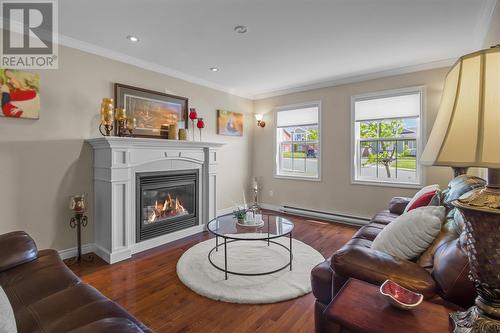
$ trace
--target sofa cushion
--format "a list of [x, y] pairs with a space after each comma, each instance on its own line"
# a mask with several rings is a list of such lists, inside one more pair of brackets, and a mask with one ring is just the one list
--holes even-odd
[[440, 232], [442, 223], [445, 218], [445, 208], [441, 206], [429, 206], [427, 207], [420, 207], [410, 211], [400, 216], [381, 231], [373, 241], [371, 248], [389, 254], [398, 258], [410, 260], [417, 257], [429, 247]]
[[1, 286], [0, 287], [0, 333], [16, 333], [17, 331], [16, 322], [12, 307], [8, 298]]

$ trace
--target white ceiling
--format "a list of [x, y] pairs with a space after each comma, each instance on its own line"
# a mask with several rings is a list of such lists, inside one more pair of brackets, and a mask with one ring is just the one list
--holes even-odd
[[[59, 4], [61, 43], [132, 63], [144, 67], [237, 94], [256, 98], [282, 91], [290, 91], [301, 87], [390, 70], [429, 63], [433, 66], [439, 66], [463, 54], [481, 47], [496, 0], [163, 0], [61, 0]], [[247, 34], [237, 34], [232, 28], [241, 24], [248, 27]], [[140, 42], [132, 43], [126, 39], [127, 34], [140, 37]], [[218, 67], [221, 71], [211, 72], [209, 67]]]

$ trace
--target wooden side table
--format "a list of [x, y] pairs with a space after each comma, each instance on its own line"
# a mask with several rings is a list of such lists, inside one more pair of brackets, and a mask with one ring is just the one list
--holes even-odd
[[406, 311], [395, 308], [379, 293], [379, 287], [360, 280], [350, 279], [343, 287], [327, 307], [324, 313], [328, 320], [339, 327], [337, 332], [345, 333], [349, 332], [362, 333], [408, 333], [412, 332], [425, 333], [435, 333], [450, 332], [448, 314], [457, 310], [459, 308], [448, 307], [424, 301], [414, 309]]

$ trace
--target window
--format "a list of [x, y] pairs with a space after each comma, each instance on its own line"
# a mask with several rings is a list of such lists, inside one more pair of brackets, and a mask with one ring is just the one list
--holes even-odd
[[298, 178], [302, 179], [319, 180], [320, 176], [320, 102], [315, 102], [300, 105], [281, 107], [276, 110], [276, 176], [286, 178]]
[[423, 91], [423, 87], [417, 87], [356, 96], [352, 97], [353, 155], [353, 183], [374, 183], [401, 186], [412, 186], [422, 184], [422, 168], [419, 164], [421, 141], [421, 122]]

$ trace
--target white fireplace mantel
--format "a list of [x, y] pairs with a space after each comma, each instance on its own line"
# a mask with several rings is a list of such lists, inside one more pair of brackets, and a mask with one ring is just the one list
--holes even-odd
[[[109, 263], [113, 263], [129, 258], [135, 253], [143, 251], [204, 230], [206, 222], [216, 215], [217, 152], [223, 143], [198, 142], [158, 139], [115, 137], [100, 137], [86, 140], [94, 149], [94, 237], [96, 254]], [[192, 170], [199, 169], [199, 222], [196, 226], [140, 242], [136, 242], [136, 215], [135, 211], [136, 203], [136, 173], [177, 170]]]

